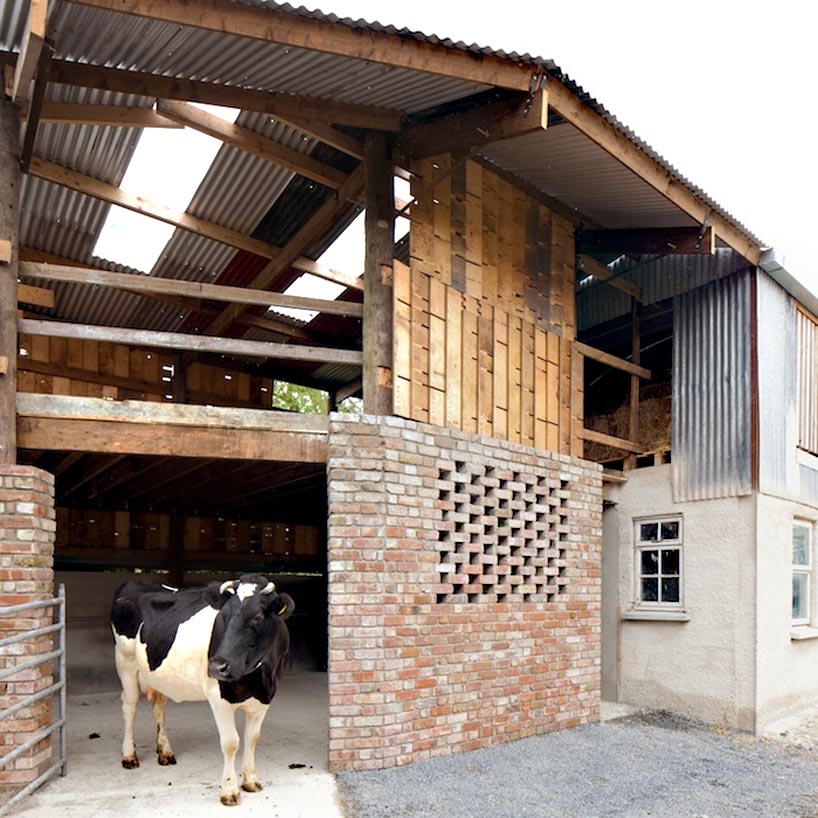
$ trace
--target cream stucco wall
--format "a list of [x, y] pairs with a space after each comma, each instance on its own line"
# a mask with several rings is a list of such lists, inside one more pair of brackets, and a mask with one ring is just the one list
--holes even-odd
[[758, 663], [757, 683], [758, 729], [762, 731], [777, 720], [789, 718], [799, 713], [818, 709], [818, 638], [794, 639], [795, 635], [818, 637], [818, 591], [814, 564], [812, 590], [812, 627], [791, 627], [792, 526], [795, 519], [810, 521], [813, 525], [813, 560], [815, 560], [815, 538], [818, 533], [818, 508], [759, 494], [758, 499]]
[[[755, 729], [755, 497], [748, 497], [680, 503], [673, 502], [670, 464], [628, 472], [627, 483], [611, 486], [606, 497], [617, 505], [606, 516], [606, 524], [616, 526], [616, 537], [606, 535], [606, 542], [618, 541], [618, 599], [612, 599], [610, 593], [603, 596], [603, 620], [614, 604], [625, 617], [635, 601], [634, 519], [679, 513], [683, 521], [683, 565], [684, 609], [689, 621], [636, 621], [620, 618], [618, 665], [620, 701], [644, 707], [667, 709], [710, 722], [745, 729]], [[603, 651], [603, 667], [611, 657]], [[608, 643], [606, 651], [616, 649]]]

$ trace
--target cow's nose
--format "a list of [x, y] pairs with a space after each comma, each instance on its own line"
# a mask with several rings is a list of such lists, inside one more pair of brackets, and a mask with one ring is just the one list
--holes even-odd
[[228, 672], [229, 668], [227, 661], [218, 657], [215, 657], [209, 661], [208, 675], [211, 677], [223, 681], [228, 680], [229, 676]]

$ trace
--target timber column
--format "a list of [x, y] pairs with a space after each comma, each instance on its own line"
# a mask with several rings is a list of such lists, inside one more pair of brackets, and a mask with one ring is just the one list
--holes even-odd
[[382, 132], [368, 131], [365, 143], [365, 245], [363, 343], [363, 406], [365, 414], [388, 415], [393, 414], [393, 296], [394, 202], [393, 168], [388, 136]]
[[19, 111], [11, 102], [0, 96], [0, 464], [16, 464], [16, 382], [18, 341], [17, 336], [17, 289], [20, 177], [19, 160]]

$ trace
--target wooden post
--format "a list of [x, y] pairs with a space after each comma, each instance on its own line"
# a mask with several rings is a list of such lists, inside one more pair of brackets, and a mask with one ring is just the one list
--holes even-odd
[[15, 464], [17, 459], [16, 440], [16, 396], [18, 340], [17, 335], [17, 292], [20, 173], [19, 132], [20, 123], [18, 108], [0, 96], [0, 242], [9, 242], [9, 261], [0, 261], [0, 359], [5, 359], [4, 374], [0, 374], [0, 463]]
[[384, 132], [368, 131], [365, 143], [365, 238], [363, 348], [363, 385], [364, 413], [388, 416], [393, 413], [393, 294], [394, 194], [393, 175], [388, 138]]
[[[632, 374], [630, 386], [629, 437], [630, 441], [639, 442], [639, 410], [641, 381], [638, 375]], [[641, 349], [640, 308], [639, 301], [635, 298], [631, 298], [632, 331], [632, 350], [631, 363], [640, 365]], [[628, 468], [635, 469], [637, 465], [637, 454], [629, 454], [627, 462]]]

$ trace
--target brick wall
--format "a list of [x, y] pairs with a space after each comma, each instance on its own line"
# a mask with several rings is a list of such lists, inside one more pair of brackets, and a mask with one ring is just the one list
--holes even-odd
[[600, 694], [601, 522], [601, 468], [588, 462], [519, 445], [401, 419], [332, 415], [329, 442], [329, 619], [330, 767], [335, 770], [379, 769], [430, 757], [465, 751], [597, 720]]
[[[0, 464], [0, 607], [53, 598], [53, 556], [55, 528], [53, 475], [32, 467]], [[50, 696], [0, 723], [0, 756], [4, 756], [50, 722]], [[0, 789], [16, 789], [34, 780], [51, 765], [51, 739], [45, 739], [0, 772]], [[17, 674], [0, 685], [0, 709], [10, 707], [22, 697], [38, 692], [53, 683], [50, 662]], [[0, 668], [4, 669], [53, 650], [53, 635], [0, 648]], [[16, 632], [40, 627], [52, 623], [53, 609], [47, 608], [0, 617], [0, 638], [11, 636]]]

